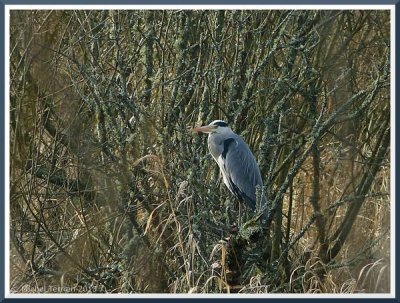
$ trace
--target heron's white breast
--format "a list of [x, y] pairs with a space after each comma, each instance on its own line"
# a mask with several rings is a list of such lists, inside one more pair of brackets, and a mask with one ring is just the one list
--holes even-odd
[[222, 173], [224, 183], [228, 188], [230, 191], [230, 188], [227, 173], [225, 169], [225, 162], [224, 164], [225, 159], [224, 159], [221, 154], [216, 160], [217, 163], [220, 169], [221, 175]]

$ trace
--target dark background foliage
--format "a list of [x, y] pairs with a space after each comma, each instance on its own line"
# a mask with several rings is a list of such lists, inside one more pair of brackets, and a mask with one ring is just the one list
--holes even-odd
[[[10, 16], [10, 155], [11, 288], [16, 292], [312, 292], [389, 292], [390, 258], [390, 181], [390, 15], [388, 11], [266, 10], [175, 10], [51, 11], [13, 10]], [[232, 236], [230, 228], [237, 220], [237, 202], [221, 182], [217, 166], [208, 154], [206, 137], [190, 133], [188, 128], [222, 118], [247, 141], [259, 163], [271, 212], [270, 220], [263, 228], [269, 232], [258, 239], [248, 238], [244, 228]], [[255, 224], [247, 213], [248, 227]]]

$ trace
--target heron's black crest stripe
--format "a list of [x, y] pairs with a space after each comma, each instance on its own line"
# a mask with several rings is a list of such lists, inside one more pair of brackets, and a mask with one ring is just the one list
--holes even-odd
[[225, 159], [230, 145], [235, 142], [235, 139], [231, 138], [227, 138], [229, 139], [224, 140], [223, 147], [222, 157]]
[[222, 121], [218, 121], [212, 124], [217, 125], [221, 127], [227, 127], [228, 125], [228, 124]]

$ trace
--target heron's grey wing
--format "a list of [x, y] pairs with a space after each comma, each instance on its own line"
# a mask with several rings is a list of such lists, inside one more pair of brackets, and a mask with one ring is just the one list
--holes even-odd
[[[262, 186], [262, 181], [260, 172], [254, 156], [245, 142], [238, 136], [236, 137], [225, 140], [224, 145], [224, 150], [221, 156], [223, 158], [224, 166], [228, 180], [233, 188], [231, 191], [239, 190], [243, 200], [254, 210], [256, 201], [256, 185]], [[233, 193], [236, 195], [240, 193]]]

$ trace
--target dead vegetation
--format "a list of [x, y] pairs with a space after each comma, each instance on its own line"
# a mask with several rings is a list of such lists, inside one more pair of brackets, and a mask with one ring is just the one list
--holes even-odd
[[[105, 11], [23, 11], [13, 10], [10, 16], [10, 264], [10, 284], [12, 292], [206, 293], [384, 293], [390, 291], [390, 77], [390, 15], [388, 11], [239, 11], [193, 11], [189, 10], [139, 11], [135, 10]], [[259, 226], [248, 213], [246, 225], [235, 232], [230, 228], [237, 220], [237, 203], [220, 181], [217, 167], [209, 157], [205, 137], [189, 134], [187, 128], [219, 118], [225, 119], [248, 142], [259, 163], [268, 197], [270, 212], [267, 226]]]

